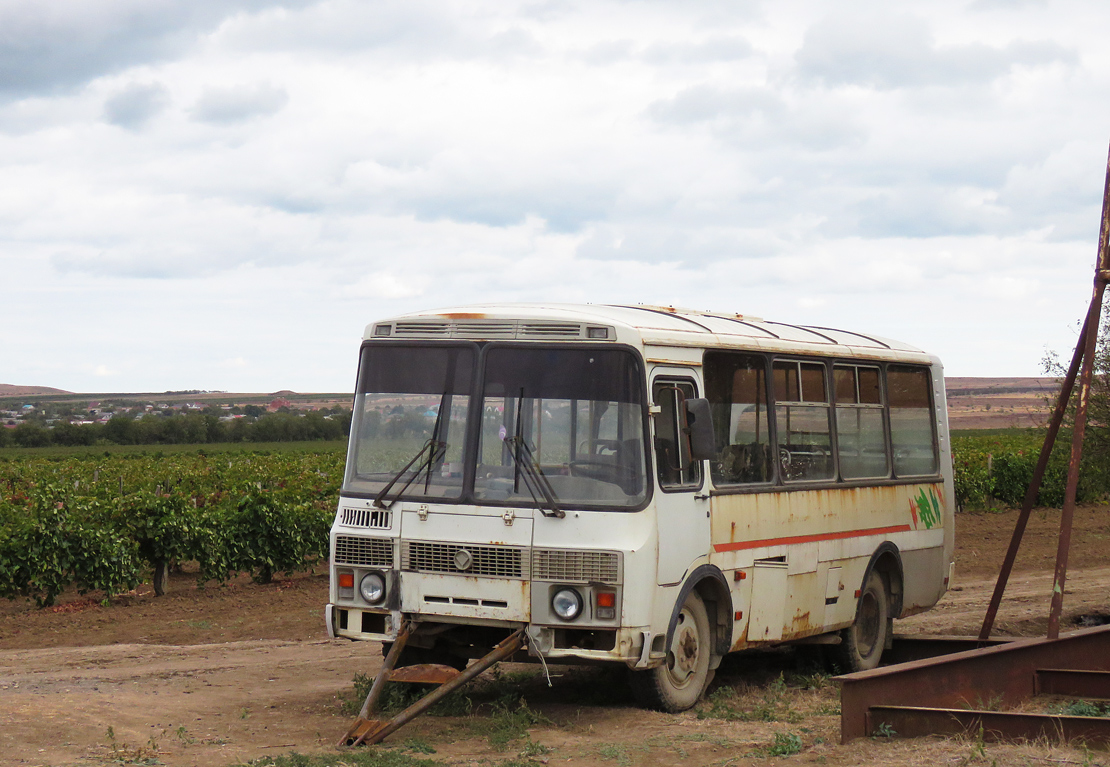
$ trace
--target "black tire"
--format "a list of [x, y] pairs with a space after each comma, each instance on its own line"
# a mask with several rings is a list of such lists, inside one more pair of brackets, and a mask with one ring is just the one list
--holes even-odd
[[857, 611], [853, 625], [841, 631], [841, 643], [833, 647], [833, 659], [843, 673], [848, 673], [876, 668], [890, 637], [891, 625], [891, 612], [889, 592], [885, 579], [878, 571], [872, 571], [866, 581], [857, 605]]
[[710, 623], [704, 602], [696, 592], [691, 592], [683, 604], [665, 662], [654, 669], [633, 672], [630, 677], [630, 684], [637, 699], [642, 705], [671, 713], [687, 710], [693, 707], [703, 695], [713, 676], [710, 666], [712, 650], [712, 637]]

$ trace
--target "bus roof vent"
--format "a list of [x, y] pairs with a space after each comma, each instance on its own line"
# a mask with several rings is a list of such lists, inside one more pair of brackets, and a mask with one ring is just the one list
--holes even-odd
[[391, 338], [443, 338], [507, 340], [574, 340], [581, 339], [602, 340], [615, 340], [616, 335], [612, 328], [587, 326], [574, 322], [503, 320], [482, 319], [428, 320], [400, 320], [394, 324]]
[[452, 336], [457, 338], [480, 339], [486, 338], [501, 339], [510, 339], [515, 337], [515, 326], [513, 322], [487, 322], [464, 321], [462, 322], [452, 323], [453, 327]]
[[450, 324], [446, 322], [412, 321], [404, 321], [395, 323], [394, 335], [408, 337], [450, 337]]
[[521, 323], [519, 335], [520, 338], [547, 338], [576, 339], [582, 337], [582, 326], [577, 323], [533, 322]]

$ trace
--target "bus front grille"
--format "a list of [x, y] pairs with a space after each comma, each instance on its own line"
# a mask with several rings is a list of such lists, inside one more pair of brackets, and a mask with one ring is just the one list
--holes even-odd
[[391, 528], [392, 512], [384, 509], [359, 509], [346, 507], [341, 509], [341, 524], [351, 526], [384, 529]]
[[349, 536], [336, 536], [334, 563], [339, 564], [383, 568], [391, 568], [393, 564], [393, 541], [389, 539], [368, 538]]
[[524, 548], [516, 547], [409, 541], [403, 541], [400, 568], [405, 571], [523, 579], [530, 577], [527, 571], [528, 560]]
[[539, 580], [574, 582], [597, 582], [609, 584], [619, 584], [621, 580], [621, 562], [619, 553], [611, 552], [586, 550], [534, 549], [532, 560], [532, 578]]

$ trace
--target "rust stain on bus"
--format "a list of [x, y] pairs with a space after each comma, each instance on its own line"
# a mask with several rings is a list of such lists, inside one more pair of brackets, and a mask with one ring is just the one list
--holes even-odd
[[[761, 547], [836, 540], [913, 531], [915, 521], [911, 512], [911, 502], [924, 490], [943, 492], [943, 482], [927, 482], [918, 484], [800, 490], [788, 493], [783, 492], [729, 495], [717, 495], [712, 498], [712, 542], [717, 553]], [[943, 518], [933, 530], [943, 527]]]
[[485, 313], [467, 312], [452, 312], [448, 313], [444, 313], [440, 316], [450, 319], [485, 319], [489, 317]]

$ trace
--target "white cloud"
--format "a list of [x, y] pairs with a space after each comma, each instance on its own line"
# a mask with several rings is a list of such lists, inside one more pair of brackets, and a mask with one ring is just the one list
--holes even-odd
[[289, 99], [288, 93], [282, 88], [267, 84], [256, 84], [225, 87], [214, 87], [206, 89], [191, 109], [193, 117], [202, 122], [217, 124], [233, 124], [257, 117], [274, 115], [284, 107]]
[[105, 101], [105, 116], [109, 123], [134, 130], [141, 128], [155, 116], [166, 108], [169, 102], [169, 93], [163, 85], [156, 83], [132, 83]]
[[900, 15], [871, 0], [848, 0], [831, 19], [827, 5], [813, 0], [661, 2], [356, 2], [352, 0], [201, 2], [110, 0], [49, 3], [0, 3], [0, 264], [17, 291], [0, 306], [0, 323], [19, 328], [3, 376], [81, 391], [104, 384], [93, 372], [102, 365], [117, 386], [135, 389], [347, 390], [361, 328], [377, 317], [440, 304], [534, 300], [680, 304], [880, 333], [939, 352], [956, 374], [1035, 374], [1043, 346], [1064, 349], [1088, 298], [1110, 117], [1110, 58], [1097, 31], [1110, 19], [1110, 6], [939, 0]]

